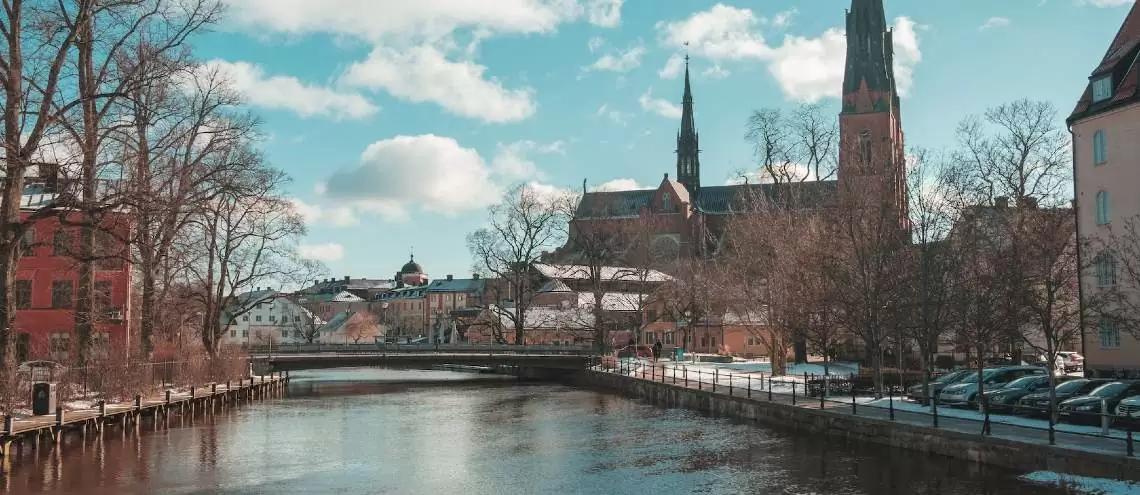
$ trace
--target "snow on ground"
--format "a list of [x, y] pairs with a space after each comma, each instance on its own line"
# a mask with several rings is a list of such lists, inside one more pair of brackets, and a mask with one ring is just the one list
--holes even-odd
[[[1048, 429], [1048, 420], [1011, 415], [991, 413], [991, 422], [1025, 427], [1043, 430]], [[970, 409], [957, 409], [944, 406], [940, 406], [937, 413], [941, 416], [983, 421], [985, 416], [976, 410]], [[1058, 423], [1053, 426], [1058, 431], [1099, 436], [1103, 436], [1101, 426], [1078, 425], [1066, 423]], [[930, 414], [930, 407], [910, 402], [894, 400], [894, 409], [921, 413]], [[869, 401], [867, 405], [875, 407], [885, 408], [889, 407], [888, 398]], [[1127, 436], [1123, 430], [1110, 429], [1109, 437], [1123, 439]]]
[[1046, 471], [1038, 471], [1021, 476], [1023, 480], [1033, 483], [1052, 486], [1064, 486], [1081, 493], [1112, 495], [1140, 495], [1140, 483], [1117, 480], [1077, 476]]

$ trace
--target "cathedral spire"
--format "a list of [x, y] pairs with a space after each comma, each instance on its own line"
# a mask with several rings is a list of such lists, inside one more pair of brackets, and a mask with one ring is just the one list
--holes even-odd
[[689, 70], [689, 56], [685, 55], [685, 79], [682, 106], [681, 128], [678, 134], [676, 151], [677, 155], [677, 180], [684, 185], [690, 194], [694, 196], [698, 193], [700, 186], [699, 138], [695, 125]]
[[888, 28], [883, 4], [883, 0], [852, 0], [851, 8], [847, 13], [847, 52], [843, 91], [845, 96], [858, 92], [864, 85], [871, 93], [890, 93], [891, 99], [897, 99], [893, 69], [893, 34]]

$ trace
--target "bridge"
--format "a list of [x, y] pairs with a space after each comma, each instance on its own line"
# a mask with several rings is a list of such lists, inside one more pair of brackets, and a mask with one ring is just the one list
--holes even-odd
[[430, 368], [442, 365], [474, 366], [502, 370], [514, 370], [521, 373], [538, 370], [568, 371], [587, 368], [593, 353], [586, 346], [491, 345], [459, 344], [389, 344], [369, 343], [364, 344], [290, 344], [267, 346], [254, 346], [249, 349], [252, 361], [257, 365], [265, 366], [269, 371], [292, 371], [352, 367]]

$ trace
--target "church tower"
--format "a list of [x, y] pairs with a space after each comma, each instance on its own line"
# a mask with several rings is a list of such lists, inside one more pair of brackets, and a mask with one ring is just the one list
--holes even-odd
[[700, 185], [700, 170], [698, 136], [695, 125], [687, 54], [685, 60], [685, 74], [684, 91], [682, 103], [682, 113], [681, 126], [677, 139], [677, 168], [676, 175], [678, 182], [684, 185], [691, 197], [695, 199], [699, 193]]
[[840, 121], [840, 141], [838, 178], [842, 205], [846, 208], [870, 208], [885, 207], [887, 214], [897, 218], [901, 228], [906, 229], [909, 224], [904, 140], [900, 116], [900, 103], [893, 69], [893, 34], [887, 25], [883, 0], [852, 0], [851, 9], [846, 13], [847, 49]]

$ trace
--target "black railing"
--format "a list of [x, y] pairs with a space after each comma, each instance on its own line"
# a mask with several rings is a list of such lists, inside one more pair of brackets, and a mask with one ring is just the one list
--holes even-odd
[[1045, 419], [1032, 419], [1033, 415], [1049, 418], [1050, 409], [1018, 405], [1007, 406], [998, 411], [998, 405], [989, 406], [982, 401], [977, 410], [952, 408], [947, 405], [924, 406], [904, 399], [905, 386], [900, 385], [887, 387], [881, 397], [876, 397], [873, 391], [859, 386], [859, 375], [822, 377], [817, 375], [775, 376], [765, 373], [754, 373], [689, 366], [673, 362], [650, 363], [628, 359], [592, 358], [590, 367], [595, 370], [746, 399], [772, 402], [857, 416], [1033, 443], [1046, 444], [1134, 457], [1134, 433], [1138, 425], [1135, 417], [1115, 415], [1112, 410], [1069, 412], [1068, 421], [1053, 423]]
[[272, 355], [305, 354], [341, 354], [364, 355], [406, 354], [478, 354], [501, 355], [538, 355], [583, 356], [592, 354], [589, 346], [481, 344], [411, 344], [389, 343], [315, 343], [313, 344], [284, 344], [251, 346], [248, 350], [253, 357]]

